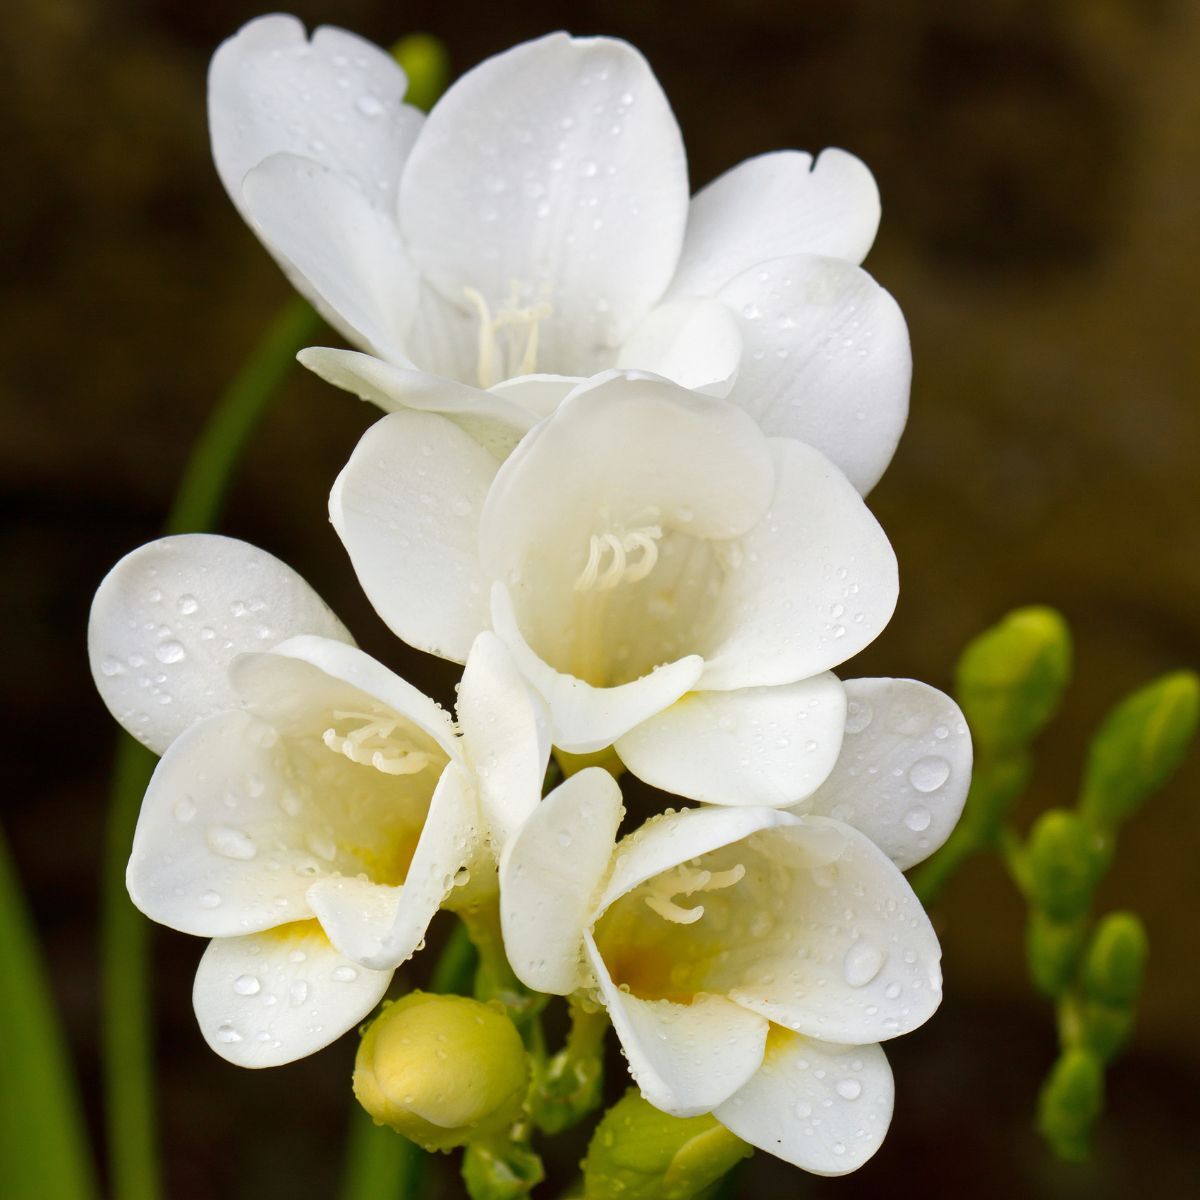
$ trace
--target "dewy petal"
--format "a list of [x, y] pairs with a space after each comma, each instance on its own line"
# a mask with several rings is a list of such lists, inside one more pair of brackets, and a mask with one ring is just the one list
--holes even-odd
[[795, 823], [764, 831], [729, 853], [743, 863], [746, 873], [738, 886], [705, 898], [709, 908], [727, 905], [723, 955], [704, 970], [702, 985], [806, 1036], [856, 1044], [885, 1040], [916, 1029], [936, 1010], [941, 998], [940, 948], [928, 919], [904, 877], [873, 842], [853, 828], [822, 817], [800, 817]]
[[869, 170], [859, 159], [839, 149], [826, 149], [814, 162], [809, 154], [796, 151], [773, 152], [743, 161], [701, 190], [691, 201], [686, 234], [678, 270], [670, 288], [671, 295], [711, 296], [736, 275], [765, 260], [796, 254], [819, 254], [860, 263], [873, 242], [880, 218], [879, 193]]
[[710, 653], [700, 687], [717, 690], [790, 683], [834, 667], [867, 646], [885, 626], [894, 609], [898, 593], [897, 562], [888, 539], [849, 481], [817, 450], [790, 439], [770, 439], [776, 459], [776, 488], [769, 513], [739, 542], [738, 564], [727, 579], [721, 601], [735, 616], [724, 641]]
[[475, 778], [478, 795], [496, 856], [539, 804], [550, 751], [550, 731], [544, 706], [522, 678], [501, 638], [486, 631], [475, 638], [459, 686], [456, 708], [463, 748]]
[[400, 189], [401, 227], [423, 272], [452, 303], [466, 304], [465, 288], [477, 290], [494, 313], [504, 306], [515, 281], [525, 292], [518, 304], [548, 304], [552, 310], [539, 327], [538, 369], [564, 374], [588, 374], [611, 361], [611, 354], [658, 299], [675, 269], [687, 214], [686, 162], [679, 131], [663, 93], [641, 54], [623, 42], [601, 38], [577, 39], [555, 34], [514, 48], [481, 64], [453, 85], [428, 117], [406, 166]]
[[795, 438], [821, 449], [865, 495], [879, 479], [891, 459], [906, 421], [911, 377], [911, 352], [906, 324], [894, 299], [862, 270], [840, 259], [803, 255], [763, 262], [724, 285], [719, 296], [737, 316], [744, 345], [741, 368], [729, 398], [754, 415], [765, 432]]
[[519, 400], [509, 399], [498, 391], [490, 392], [391, 364], [370, 355], [340, 349], [314, 347], [301, 350], [297, 356], [301, 364], [331, 384], [348, 391], [390, 413], [409, 409], [438, 413], [450, 419], [499, 460], [505, 458], [534, 423], [535, 418]]
[[737, 376], [743, 352], [742, 337], [736, 320], [727, 305], [718, 300], [696, 297], [683, 297], [661, 305], [648, 314], [621, 347], [616, 362], [617, 367], [649, 371], [696, 391], [722, 397], [728, 395]]
[[553, 744], [572, 753], [586, 754], [605, 748], [642, 721], [668, 707], [694, 685], [705, 668], [700, 656], [690, 655], [658, 667], [636, 680], [614, 687], [594, 687], [579, 678], [554, 670], [531, 649], [518, 626], [508, 589], [499, 581], [492, 588], [492, 623], [497, 634], [503, 639], [523, 676], [544, 700], [549, 710]]
[[762, 1067], [744, 1087], [714, 1110], [714, 1116], [734, 1134], [754, 1146], [816, 1175], [836, 1176], [856, 1170], [878, 1150], [890, 1124], [894, 1099], [893, 1075], [880, 1045], [838, 1045], [814, 1040], [772, 1026]]
[[398, 636], [417, 648], [460, 662], [465, 661], [475, 634], [488, 627], [488, 587], [478, 561], [478, 517], [496, 470], [495, 458], [451, 421], [435, 414], [406, 411], [388, 415], [366, 432], [336, 482], [330, 497], [330, 518], [349, 554], [360, 582], [379, 615]]
[[132, 552], [115, 565], [98, 588], [91, 610], [88, 632], [89, 657], [96, 686], [113, 716], [132, 734], [158, 754], [194, 722], [237, 704], [226, 675], [231, 661], [241, 651], [266, 648], [293, 635], [310, 633], [352, 644], [349, 633], [305, 581], [283, 562], [246, 543], [217, 535], [191, 534], [159, 539]]
[[584, 938], [587, 957], [626, 1057], [630, 1073], [645, 1099], [659, 1109], [681, 1118], [708, 1112], [743, 1087], [761, 1065], [769, 1025], [765, 1019], [717, 995], [700, 995], [687, 1005], [667, 1000], [643, 1000], [615, 986], [589, 932]]
[[171, 744], [155, 771], [143, 800], [127, 872], [127, 885], [134, 904], [151, 919], [182, 932], [211, 937], [228, 937], [261, 930], [312, 916], [304, 895], [321, 865], [305, 844], [310, 828], [299, 807], [289, 803], [291, 773], [281, 743], [270, 726], [239, 710], [212, 716], [192, 726]]
[[732, 844], [763, 830], [800, 824], [799, 819], [787, 812], [762, 807], [758, 808], [698, 808], [666, 813], [652, 818], [618, 843], [612, 869], [597, 907], [597, 917], [615, 901], [645, 880], [697, 857]]
[[846, 707], [843, 687], [836, 677], [828, 673], [795, 684], [721, 692], [695, 690], [618, 739], [615, 747], [627, 769], [644, 781], [677, 795], [715, 804], [784, 806], [814, 791], [832, 770], [841, 746]]
[[418, 275], [404, 248], [393, 216], [374, 206], [345, 176], [302, 157], [278, 153], [251, 169], [242, 186], [243, 203], [249, 221], [283, 267], [292, 282], [348, 340], [392, 361], [408, 364], [407, 336], [415, 314], [419, 289]]
[[242, 208], [242, 182], [248, 172], [271, 155], [285, 153], [304, 156], [354, 181], [360, 193], [381, 210], [394, 215], [400, 173], [422, 123], [422, 113], [402, 102], [408, 84], [403, 72], [389, 53], [353, 34], [330, 26], [317, 29], [309, 43], [303, 25], [295, 17], [278, 14], [254, 19], [220, 46], [211, 60], [208, 81], [209, 126], [215, 162], [224, 186], [237, 207]]
[[848, 712], [841, 754], [826, 781], [795, 810], [829, 816], [855, 827], [877, 843], [901, 870], [909, 869], [942, 845], [959, 819], [970, 783], [972, 759], [971, 737], [960, 709], [948, 695], [915, 680], [878, 678], [846, 681]]
[[460, 881], [456, 876], [478, 856], [483, 834], [469, 779], [453, 762], [444, 769], [435, 791], [404, 884], [388, 887], [349, 877], [327, 877], [311, 884], [307, 899], [333, 945], [363, 966], [383, 971], [400, 965], [422, 947], [428, 926], [441, 904]]
[[617, 830], [623, 815], [620, 789], [610, 774], [601, 768], [586, 768], [563, 782], [542, 801], [506, 848], [500, 863], [500, 892], [505, 951], [515, 973], [527, 986], [541, 992], [566, 995], [585, 985], [588, 978], [583, 961], [583, 937], [592, 916], [597, 892], [608, 868]]
[[319, 1050], [363, 1021], [385, 994], [393, 972], [369, 970], [352, 962], [332, 946], [315, 920], [284, 925], [256, 934], [212, 940], [201, 959], [193, 988], [193, 1006], [205, 1041], [217, 1054], [238, 1066], [257, 1068], [283, 1065]]
[[550, 415], [567, 396], [586, 380], [578, 376], [536, 374], [516, 377], [499, 383], [489, 389], [491, 394], [513, 402], [538, 419]]

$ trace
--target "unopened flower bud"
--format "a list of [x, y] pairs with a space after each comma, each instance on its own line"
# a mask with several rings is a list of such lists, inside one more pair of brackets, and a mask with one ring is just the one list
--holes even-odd
[[1082, 914], [1088, 907], [1097, 880], [1099, 861], [1099, 849], [1094, 831], [1077, 813], [1057, 808], [1042, 814], [1034, 825], [1029, 841], [1029, 862], [1032, 899], [1036, 908], [1058, 921], [1065, 921]]
[[1084, 967], [1083, 984], [1086, 998], [1115, 1006], [1127, 1007], [1133, 1004], [1140, 990], [1148, 949], [1147, 935], [1140, 919], [1131, 912], [1114, 912], [1105, 916], [1098, 926], [1088, 949]]
[[753, 1151], [709, 1114], [683, 1119], [667, 1115], [645, 1101], [633, 1088], [604, 1115], [592, 1139], [584, 1165], [585, 1193], [589, 1200], [692, 1200], [704, 1194], [740, 1160]]
[[1035, 910], [1030, 914], [1026, 937], [1026, 951], [1031, 978], [1040, 992], [1051, 998], [1059, 997], [1071, 984], [1082, 952], [1086, 933], [1086, 920], [1076, 919], [1060, 922], [1041, 911]]
[[1180, 763], [1195, 734], [1200, 710], [1200, 681], [1192, 671], [1179, 671], [1162, 677], [1122, 700], [1101, 725], [1091, 744], [1083, 783], [1081, 809], [1087, 817], [1102, 828], [1113, 828], [1132, 815], [1147, 797], [1163, 785]]
[[1104, 1090], [1103, 1066], [1095, 1055], [1084, 1049], [1074, 1049], [1066, 1052], [1060, 1057], [1044, 1084], [1039, 1098], [1038, 1125], [1043, 1135], [1061, 1157], [1073, 1161], [1080, 1161], [1087, 1158], [1091, 1129], [1103, 1106]]
[[956, 694], [979, 750], [1000, 755], [1028, 744], [1056, 711], [1071, 669], [1071, 639], [1063, 618], [1054, 610], [1038, 606], [1016, 610], [969, 643], [959, 660], [956, 676]]
[[519, 1033], [501, 1009], [465, 997], [414, 992], [386, 1008], [365, 1033], [357, 1054], [353, 1084], [356, 1097], [377, 1124], [386, 1124], [428, 1150], [445, 1150], [497, 1132], [519, 1116], [528, 1081], [527, 1059]]

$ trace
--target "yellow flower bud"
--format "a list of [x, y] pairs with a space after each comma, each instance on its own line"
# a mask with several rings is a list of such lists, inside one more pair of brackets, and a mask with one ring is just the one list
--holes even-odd
[[428, 1150], [447, 1150], [501, 1130], [519, 1115], [528, 1084], [527, 1057], [519, 1034], [502, 1009], [460, 996], [415, 992], [388, 1006], [364, 1034], [356, 1059], [353, 1083], [356, 1098], [377, 1124], [386, 1124]]

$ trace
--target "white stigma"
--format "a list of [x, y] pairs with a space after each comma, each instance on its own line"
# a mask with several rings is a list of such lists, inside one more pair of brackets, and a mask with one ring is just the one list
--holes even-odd
[[343, 736], [332, 727], [325, 729], [321, 739], [328, 748], [356, 763], [369, 766], [383, 773], [391, 775], [409, 775], [418, 773], [430, 763], [430, 756], [393, 737], [398, 723], [395, 718], [368, 713], [345, 711], [336, 711], [332, 714], [335, 721], [351, 720], [364, 722]]
[[631, 529], [618, 528], [604, 533], [590, 535], [587, 563], [573, 585], [576, 591], [610, 591], [622, 583], [633, 583], [647, 577], [655, 567], [659, 556], [658, 542], [663, 535], [662, 526], [656, 523], [647, 524]]
[[477, 311], [480, 322], [478, 338], [477, 378], [479, 387], [486, 389], [509, 378], [536, 373], [540, 322], [551, 315], [551, 306], [546, 302], [524, 305], [520, 303], [521, 286], [513, 280], [508, 296], [494, 316], [484, 296], [476, 288], [464, 287], [464, 295]]
[[689, 925], [701, 919], [705, 910], [703, 905], [687, 908], [676, 903], [675, 897], [717, 891], [733, 886], [745, 876], [745, 867], [739, 863], [727, 870], [715, 872], [686, 865], [681, 865], [658, 876], [647, 884], [644, 901], [651, 910], [664, 919], [676, 924]]

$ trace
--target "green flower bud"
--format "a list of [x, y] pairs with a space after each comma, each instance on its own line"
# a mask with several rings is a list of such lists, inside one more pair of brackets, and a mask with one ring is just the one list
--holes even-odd
[[664, 1114], [644, 1100], [633, 1088], [604, 1115], [593, 1136], [583, 1167], [587, 1200], [702, 1200], [738, 1161], [753, 1151], [708, 1114], [684, 1119]]
[[1079, 1009], [1080, 1043], [1095, 1054], [1102, 1061], [1110, 1061], [1126, 1043], [1131, 1035], [1135, 1021], [1135, 1011], [1130, 1007], [1119, 1007], [1097, 1002], [1084, 1002]]
[[1088, 949], [1083, 971], [1083, 991], [1087, 999], [1117, 1007], [1130, 1007], [1140, 992], [1148, 950], [1148, 940], [1142, 921], [1132, 912], [1114, 912], [1105, 916], [1097, 927]]
[[1031, 978], [1040, 992], [1051, 998], [1061, 996], [1071, 983], [1084, 946], [1086, 927], [1083, 920], [1060, 922], [1037, 910], [1030, 914], [1026, 936], [1026, 947], [1028, 966]]
[[1038, 1121], [1039, 1130], [1059, 1156], [1070, 1161], [1082, 1161], [1088, 1157], [1090, 1132], [1103, 1107], [1104, 1093], [1103, 1067], [1095, 1055], [1084, 1049], [1072, 1049], [1063, 1053], [1043, 1085], [1039, 1098]]
[[498, 1138], [477, 1141], [468, 1146], [463, 1158], [462, 1175], [470, 1200], [516, 1200], [527, 1195], [545, 1177], [541, 1158], [526, 1145], [506, 1139]]
[[956, 696], [967, 719], [977, 748], [992, 754], [1001, 754], [1028, 744], [1056, 711], [1071, 670], [1071, 639], [1064, 619], [1051, 608], [1031, 607], [1016, 610], [970, 642], [959, 659], [956, 675]]
[[429, 111], [446, 88], [449, 75], [449, 60], [444, 46], [437, 38], [426, 34], [413, 34], [402, 39], [392, 47], [392, 55], [404, 71], [408, 80], [405, 101], [423, 111]]
[[528, 1063], [520, 1035], [503, 1010], [465, 997], [414, 992], [386, 1008], [367, 1030], [358, 1048], [353, 1081], [355, 1096], [377, 1124], [386, 1124], [428, 1150], [445, 1150], [500, 1131], [519, 1116], [528, 1082]]
[[1129, 818], [1147, 797], [1162, 786], [1179, 765], [1195, 734], [1200, 710], [1200, 680], [1193, 672], [1181, 671], [1164, 676], [1122, 700], [1104, 721], [1090, 745], [1082, 792], [1081, 811], [1101, 828], [1112, 829]]
[[1029, 881], [1033, 906], [1055, 920], [1065, 921], [1083, 914], [1089, 906], [1098, 875], [1100, 849], [1095, 832], [1077, 813], [1063, 809], [1054, 809], [1041, 814], [1033, 827], [1028, 844]]

